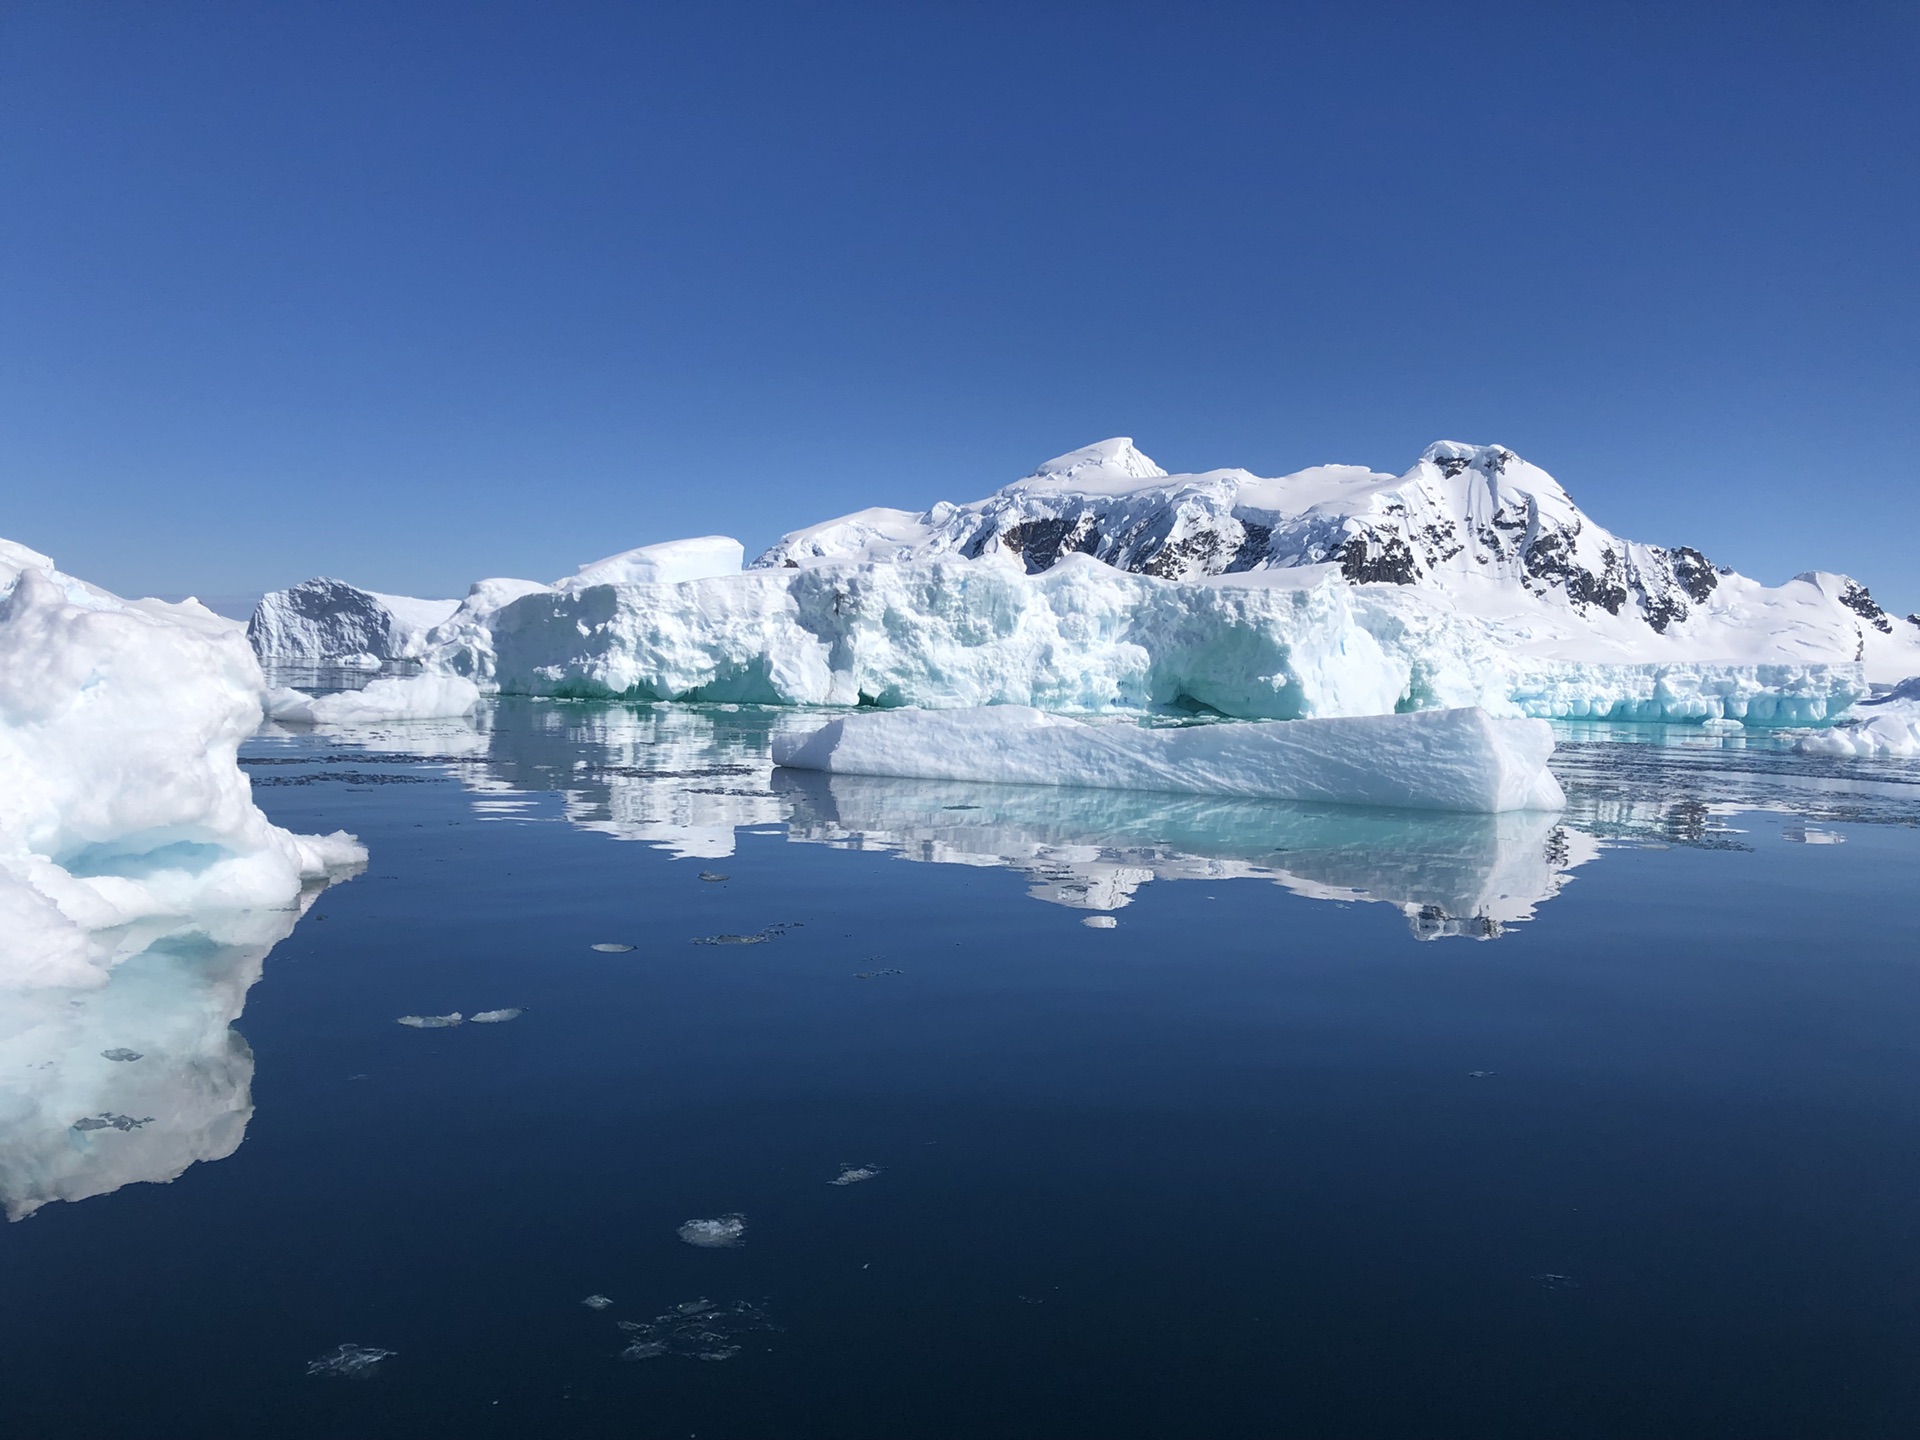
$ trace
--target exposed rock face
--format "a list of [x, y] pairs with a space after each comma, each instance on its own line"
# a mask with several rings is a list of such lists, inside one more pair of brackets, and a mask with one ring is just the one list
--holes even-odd
[[[1001, 553], [1018, 558], [1028, 574], [1046, 571], [1066, 554], [1083, 553], [1120, 569], [1176, 581], [1331, 562], [1350, 583], [1448, 586], [1448, 577], [1468, 575], [1512, 581], [1539, 597], [1556, 592], [1577, 610], [1636, 615], [1658, 633], [1687, 618], [1719, 585], [1719, 574], [1706, 556], [1688, 546], [1671, 550], [1619, 539], [1585, 517], [1553, 478], [1502, 447], [1438, 442], [1402, 477], [1351, 467], [1324, 467], [1269, 481], [1238, 469], [1172, 477], [1122, 438], [1064, 455], [981, 502], [940, 506], [918, 518], [895, 513], [885, 535], [889, 558], [953, 554], [975, 559]], [[848, 553], [838, 537], [869, 547], [877, 529], [852, 517], [786, 537], [755, 563], [780, 567]]]

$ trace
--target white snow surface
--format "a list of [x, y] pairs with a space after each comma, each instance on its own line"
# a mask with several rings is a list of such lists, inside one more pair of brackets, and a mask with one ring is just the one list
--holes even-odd
[[[1269, 479], [1232, 469], [1170, 475], [1123, 438], [1062, 455], [984, 500], [918, 512], [872, 508], [791, 533], [737, 574], [731, 542], [717, 536], [623, 552], [553, 585], [486, 580], [423, 637], [416, 655], [428, 669], [468, 677], [487, 692], [822, 705], [957, 707], [1012, 703], [1067, 713], [1205, 706], [1239, 718], [1302, 718], [1479, 705], [1500, 714], [1824, 726], [1880, 684], [1920, 671], [1920, 623], [1890, 616], [1850, 577], [1815, 571], [1771, 587], [1715, 566], [1698, 551], [1627, 542], [1591, 522], [1552, 477], [1501, 447], [1437, 442], [1402, 476], [1331, 464]], [[347, 657], [320, 625], [295, 658], [335, 664]]]
[[244, 942], [258, 931], [257, 911], [294, 908], [305, 886], [363, 864], [365, 854], [351, 836], [300, 837], [275, 826], [254, 804], [236, 749], [259, 726], [264, 679], [241, 626], [191, 602], [127, 601], [59, 572], [43, 556], [9, 545], [0, 554], [0, 901], [0, 988], [103, 985], [114, 964], [171, 935], [194, 935], [217, 944]]
[[455, 719], [471, 714], [481, 702], [480, 690], [469, 680], [455, 675], [428, 673], [413, 676], [376, 678], [363, 688], [316, 696], [286, 687], [276, 687], [267, 694], [266, 713], [274, 721], [352, 727], [398, 721]]
[[744, 548], [739, 541], [723, 536], [707, 536], [638, 547], [580, 567], [575, 576], [557, 583], [562, 587], [579, 588], [605, 584], [676, 584], [739, 573], [744, 563]]
[[1122, 723], [1089, 723], [1024, 707], [1003, 706], [964, 710], [895, 710], [846, 715], [809, 734], [775, 734], [772, 753], [776, 765], [839, 774], [1150, 791], [1481, 813], [1564, 809], [1565, 797], [1547, 764], [1555, 743], [1545, 721], [1495, 717], [1475, 708], [1274, 723], [1234, 722], [1155, 728]]

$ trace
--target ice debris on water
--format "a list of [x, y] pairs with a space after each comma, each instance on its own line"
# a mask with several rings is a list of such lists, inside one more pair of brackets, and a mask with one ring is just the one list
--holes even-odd
[[581, 1303], [587, 1308], [598, 1311], [608, 1308], [614, 1303], [611, 1298], [602, 1294], [596, 1293], [585, 1298]]
[[1498, 1072], [1491, 1070], [1477, 1070], [1468, 1072], [1468, 1078], [1490, 1078], [1496, 1076]]
[[712, 883], [724, 882], [730, 878], [728, 874], [702, 870], [697, 876], [700, 881]]
[[1567, 1275], [1551, 1272], [1543, 1272], [1530, 1277], [1544, 1289], [1557, 1290], [1579, 1288], [1578, 1283], [1574, 1278]]
[[523, 1008], [512, 1007], [478, 1012], [469, 1017], [469, 1023], [480, 1024], [491, 1024], [504, 1023], [516, 1019], [524, 1013]]
[[748, 945], [764, 943], [783, 934], [788, 930], [797, 927], [797, 922], [781, 922], [766, 927], [760, 931], [746, 934], [722, 934], [694, 938], [691, 943], [701, 945]]
[[835, 1186], [847, 1186], [873, 1179], [883, 1173], [883, 1167], [871, 1165], [847, 1166], [843, 1165], [840, 1174], [828, 1183]]
[[595, 951], [605, 953], [623, 953], [633, 951], [636, 947], [631, 944], [612, 942], [599, 942], [590, 947]]
[[737, 1212], [715, 1218], [689, 1220], [678, 1227], [678, 1236], [685, 1243], [704, 1248], [726, 1248], [737, 1247], [743, 1243], [745, 1224], [744, 1215]]
[[740, 1353], [739, 1336], [778, 1329], [760, 1308], [743, 1300], [721, 1305], [703, 1297], [681, 1304], [647, 1322], [625, 1321], [616, 1322], [631, 1338], [620, 1358], [635, 1361], [670, 1356], [710, 1361], [725, 1361]]
[[1088, 928], [1103, 929], [1117, 928], [1117, 921], [1114, 917], [1107, 915], [1095, 915], [1084, 918], [1081, 923]]
[[900, 975], [905, 972], [898, 968], [888, 968], [875, 971], [865, 972], [855, 972], [852, 978], [861, 979], [881, 978]]
[[459, 1012], [453, 1012], [445, 1015], [430, 1016], [410, 1015], [399, 1017], [396, 1023], [410, 1028], [425, 1029], [452, 1028], [463, 1024], [465, 1017]]
[[309, 1375], [331, 1375], [354, 1379], [367, 1379], [372, 1377], [377, 1366], [387, 1358], [392, 1358], [397, 1352], [389, 1350], [344, 1343], [329, 1354], [308, 1362], [307, 1371]]
[[81, 1132], [109, 1129], [125, 1132], [137, 1130], [153, 1122], [155, 1117], [136, 1118], [112, 1112], [101, 1112], [97, 1115], [81, 1119], [73, 1124], [72, 1129]]
[[143, 1058], [143, 1054], [124, 1047], [117, 1047], [101, 1052], [103, 1058], [116, 1062], [130, 1062], [137, 1061]]

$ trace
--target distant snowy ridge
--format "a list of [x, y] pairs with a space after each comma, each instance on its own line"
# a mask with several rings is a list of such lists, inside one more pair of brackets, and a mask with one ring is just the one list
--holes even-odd
[[240, 626], [192, 602], [127, 601], [57, 571], [46, 556], [0, 541], [0, 988], [98, 987], [117, 963], [170, 936], [192, 936], [216, 945], [256, 946], [300, 902], [305, 888], [363, 864], [365, 854], [350, 835], [297, 836], [273, 825], [252, 802], [248, 779], [237, 763], [237, 748], [260, 724], [264, 678]]
[[[1880, 683], [1920, 672], [1920, 624], [1894, 620], [1850, 577], [1812, 572], [1775, 588], [1715, 567], [1696, 551], [1628, 543], [1588, 521], [1552, 478], [1497, 446], [1432, 445], [1404, 477], [1333, 465], [1266, 480], [1237, 469], [1171, 476], [1123, 439], [1063, 455], [983, 501], [916, 512], [872, 509], [792, 533], [737, 574], [737, 548], [715, 536], [624, 553], [555, 583], [485, 580], [425, 637], [417, 656], [428, 669], [464, 676], [490, 692], [793, 704], [961, 707], [1002, 702], [1064, 712], [1201, 707], [1244, 718], [1290, 718], [1478, 705], [1499, 713], [1803, 725], [1828, 723]], [[268, 657], [337, 661], [323, 624], [306, 650]]]

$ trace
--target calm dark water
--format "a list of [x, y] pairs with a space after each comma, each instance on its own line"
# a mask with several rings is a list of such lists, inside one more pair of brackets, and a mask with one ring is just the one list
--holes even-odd
[[[324, 893], [271, 955], [185, 951], [134, 963], [123, 1002], [47, 1063], [74, 1066], [69, 1108], [155, 1122], [67, 1135], [0, 1126], [0, 1173], [19, 1221], [0, 1230], [0, 1433], [43, 1436], [1906, 1436], [1920, 1424], [1920, 790], [1910, 769], [1802, 761], [1771, 748], [1639, 730], [1568, 732], [1569, 816], [1491, 821], [768, 774], [765, 712], [504, 704], [483, 731], [402, 726], [352, 742], [265, 736], [249, 748], [260, 802], [285, 826], [356, 831], [373, 853], [367, 873]], [[618, 1358], [641, 1324], [700, 1297], [765, 1316], [726, 1360]], [[346, 1342], [396, 1352], [362, 1381], [305, 1372]], [[512, 1022], [417, 1031], [396, 1017], [522, 1007]], [[742, 1245], [683, 1244], [684, 1221], [741, 1214]], [[139, 1028], [140, 1062], [92, 1063], [106, 1036]], [[776, 927], [760, 944], [693, 944]]]

